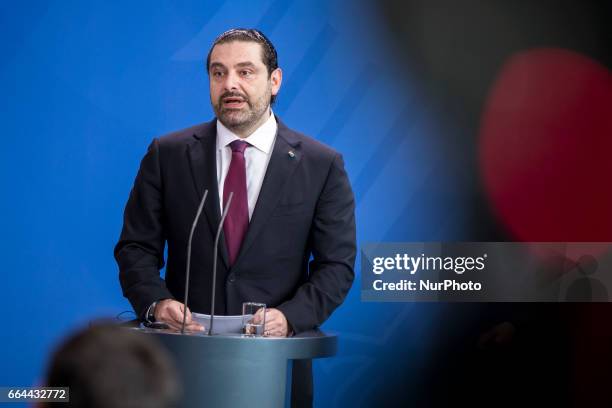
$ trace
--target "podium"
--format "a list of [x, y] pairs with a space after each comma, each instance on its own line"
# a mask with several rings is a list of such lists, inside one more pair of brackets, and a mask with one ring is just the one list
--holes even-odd
[[296, 336], [285, 338], [263, 337], [247, 337], [227, 334], [210, 336], [198, 333], [182, 334], [165, 330], [138, 328], [144, 334], [154, 336], [170, 353], [174, 357], [181, 379], [184, 392], [181, 407], [187, 408], [222, 407], [261, 407], [270, 408], [287, 406], [291, 384], [291, 375], [292, 361], [296, 359], [310, 359], [334, 356], [337, 350], [337, 336], [333, 334], [326, 334], [318, 330], [305, 332]]

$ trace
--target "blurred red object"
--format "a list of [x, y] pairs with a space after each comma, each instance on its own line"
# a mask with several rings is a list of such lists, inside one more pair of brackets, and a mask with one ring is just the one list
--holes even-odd
[[503, 66], [491, 89], [483, 110], [480, 134], [480, 166], [485, 191], [498, 218], [515, 238], [522, 241], [612, 241], [612, 122], [612, 76], [607, 68], [585, 56], [565, 49], [543, 48], [525, 51], [513, 55]]

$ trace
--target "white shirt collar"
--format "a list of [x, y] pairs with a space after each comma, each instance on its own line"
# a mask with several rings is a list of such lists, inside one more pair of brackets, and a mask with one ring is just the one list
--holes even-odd
[[242, 139], [231, 131], [218, 120], [216, 121], [217, 133], [217, 149], [220, 150], [235, 140], [246, 140], [250, 145], [267, 154], [271, 151], [275, 138], [278, 126], [274, 115], [270, 109], [270, 116], [266, 121], [250, 135], [246, 138]]

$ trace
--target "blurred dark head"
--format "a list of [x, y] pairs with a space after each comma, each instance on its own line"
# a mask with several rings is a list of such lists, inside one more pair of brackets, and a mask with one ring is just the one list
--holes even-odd
[[46, 387], [69, 387], [70, 403], [52, 403], [47, 406], [99, 408], [163, 408], [176, 406], [180, 397], [180, 385], [172, 362], [165, 350], [150, 337], [126, 328], [107, 325], [98, 325], [76, 333], [61, 345], [51, 358], [46, 378]]

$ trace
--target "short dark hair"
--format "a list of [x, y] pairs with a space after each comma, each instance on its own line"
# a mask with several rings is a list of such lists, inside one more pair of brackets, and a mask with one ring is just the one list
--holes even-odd
[[[255, 29], [238, 28], [234, 28], [224, 32], [215, 39], [208, 53], [206, 64], [207, 72], [210, 73], [210, 60], [213, 49], [216, 45], [235, 41], [254, 42], [260, 44], [262, 49], [262, 60], [267, 69], [268, 75], [270, 78], [271, 73], [278, 68], [278, 58], [276, 49], [270, 40], [259, 30]], [[273, 104], [276, 98], [276, 95], [271, 95], [271, 104]]]
[[267, 66], [268, 76], [276, 69], [278, 68], [278, 56], [275, 48], [269, 39], [260, 31], [256, 29], [235, 28], [224, 32], [215, 39], [208, 53], [207, 60], [207, 72], [210, 68], [210, 58], [213, 50], [216, 45], [235, 41], [255, 42], [261, 45], [263, 53], [262, 54], [262, 62]]
[[46, 376], [46, 387], [69, 387], [69, 403], [50, 403], [45, 406], [69, 408], [120, 408], [124, 407], [167, 408], [176, 406], [180, 399], [181, 389], [173, 363], [167, 352], [151, 337], [128, 328], [105, 324], [90, 327], [75, 334], [59, 347], [52, 357]]

